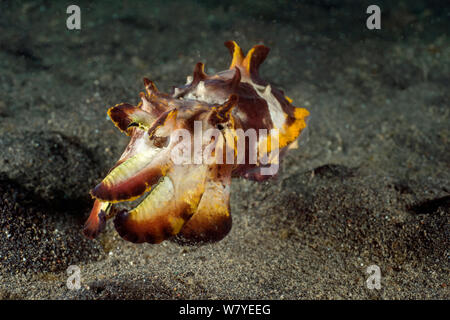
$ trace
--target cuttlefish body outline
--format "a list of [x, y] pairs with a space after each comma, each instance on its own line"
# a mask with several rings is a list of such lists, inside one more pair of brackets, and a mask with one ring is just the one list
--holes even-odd
[[[173, 94], [160, 93], [152, 81], [144, 79], [145, 91], [140, 94], [141, 102], [136, 106], [123, 103], [110, 108], [107, 113], [115, 125], [131, 139], [123, 154], [104, 179], [90, 192], [95, 202], [82, 233], [89, 238], [94, 238], [104, 229], [107, 220], [114, 217], [114, 226], [123, 239], [136, 243], [159, 243], [167, 239], [173, 239], [185, 243], [195, 243], [219, 241], [229, 233], [232, 223], [229, 204], [231, 178], [236, 177], [262, 181], [274, 176], [263, 171], [269, 165], [278, 164], [279, 157], [273, 157], [264, 163], [258, 154], [256, 162], [246, 161], [249, 157], [237, 160], [236, 146], [243, 142], [246, 154], [261, 147], [268, 152], [275, 150], [274, 136], [260, 134], [261, 130], [277, 132], [276, 145], [280, 155], [296, 145], [296, 140], [305, 127], [309, 112], [303, 108], [293, 107], [291, 99], [280, 90], [260, 78], [258, 70], [270, 50], [263, 45], [256, 45], [245, 56], [235, 41], [225, 43], [233, 58], [229, 69], [210, 75], [205, 74], [203, 63], [196, 64], [192, 78], [188, 77], [186, 85], [174, 88]], [[201, 140], [199, 149], [202, 153], [213, 144], [212, 160], [207, 163], [194, 161], [177, 164], [173, 157], [174, 149], [179, 153], [189, 152], [187, 159], [192, 159], [192, 147], [196, 141], [181, 146], [181, 139], [175, 138], [172, 133], [182, 131], [192, 133], [192, 140], [199, 124], [202, 132], [214, 129], [220, 131], [219, 135]], [[135, 208], [119, 210], [115, 205], [120, 202], [136, 200], [140, 197], [144, 198]], [[256, 132], [256, 139], [245, 141], [236, 132]], [[232, 150], [233, 162], [224, 161], [227, 150]]]

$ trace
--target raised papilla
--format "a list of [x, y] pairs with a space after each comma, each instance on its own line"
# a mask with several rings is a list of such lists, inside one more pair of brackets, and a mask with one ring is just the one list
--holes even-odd
[[[291, 100], [281, 91], [259, 77], [258, 69], [268, 54], [269, 48], [257, 44], [245, 56], [235, 41], [229, 41], [225, 43], [232, 56], [232, 62], [228, 69], [213, 75], [206, 75], [203, 63], [196, 64], [192, 78], [188, 77], [186, 84], [175, 88], [172, 94], [160, 93], [149, 79], [144, 79], [145, 91], [140, 94], [141, 102], [136, 106], [125, 103], [119, 104], [109, 109], [108, 114], [115, 125], [131, 138], [123, 154], [108, 174], [90, 193], [96, 201], [82, 232], [88, 237], [93, 239], [104, 229], [107, 219], [114, 217], [115, 228], [124, 239], [136, 243], [159, 243], [164, 240], [171, 239], [186, 243], [217, 241], [223, 238], [231, 229], [231, 219], [229, 202], [231, 178], [238, 176], [259, 181], [272, 177], [261, 170], [279, 161], [278, 153], [263, 160], [258, 152], [256, 162], [251, 162], [248, 155], [239, 161], [224, 161], [226, 150], [232, 150], [232, 158], [236, 160], [239, 156], [236, 146], [240, 143], [245, 146], [245, 155], [263, 146], [268, 153], [275, 150], [275, 140], [281, 155], [292, 146], [306, 125], [305, 121], [309, 114], [306, 109], [294, 107]], [[200, 123], [202, 132], [215, 128], [221, 134], [200, 140], [200, 152], [211, 151], [211, 144], [215, 147], [212, 152], [212, 161], [199, 163], [194, 161], [178, 164], [173, 157], [174, 151], [189, 154], [188, 159], [193, 157], [190, 147], [195, 145], [194, 132]], [[144, 199], [132, 210], [116, 208], [118, 202], [135, 200], [140, 197]], [[191, 133], [192, 144], [174, 137], [172, 133], [182, 130]], [[256, 140], [243, 141], [242, 136], [237, 132], [256, 132]], [[261, 129], [267, 129], [268, 135], [260, 135]], [[269, 132], [277, 132], [276, 137]]]

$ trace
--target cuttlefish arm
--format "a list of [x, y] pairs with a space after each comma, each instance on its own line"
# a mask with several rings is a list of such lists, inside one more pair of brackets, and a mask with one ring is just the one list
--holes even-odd
[[177, 234], [196, 210], [205, 189], [205, 181], [207, 166], [201, 165], [185, 165], [181, 166], [174, 166], [142, 202], [135, 208], [130, 211], [126, 210], [119, 211], [114, 220], [115, 227], [119, 234], [126, 240], [136, 243], [148, 242], [149, 243], [159, 243], [168, 238]]
[[91, 195], [95, 198], [95, 201], [89, 217], [84, 226], [83, 233], [89, 238], [95, 238], [104, 228], [107, 219], [113, 215], [113, 203], [122, 201], [135, 199], [150, 189], [164, 174], [169, 165], [166, 161], [167, 157], [166, 152], [162, 151], [160, 153], [152, 156], [143, 153], [139, 153], [115, 167], [107, 176], [104, 180], [91, 191]]
[[152, 185], [158, 181], [168, 166], [166, 159], [168, 158], [161, 148], [156, 147], [149, 137], [148, 130], [156, 120], [167, 117], [170, 112], [164, 113], [156, 117], [157, 113], [148, 112], [144, 110], [148, 103], [143, 96], [143, 102], [137, 106], [133, 106], [125, 103], [119, 104], [109, 109], [108, 114], [114, 124], [122, 131], [131, 137], [131, 139], [125, 151], [115, 165], [109, 172], [105, 179], [90, 192], [95, 199], [94, 205], [86, 222], [83, 229], [85, 236], [92, 239], [104, 230], [107, 219], [114, 215], [113, 203], [120, 201], [131, 200], [138, 197], [150, 189]]
[[[172, 110], [164, 113], [151, 124], [144, 122], [139, 122], [135, 119], [137, 126], [148, 128], [142, 138], [147, 142], [136, 141], [136, 143], [140, 143], [138, 152], [118, 163], [100, 183], [91, 191], [91, 195], [97, 199], [108, 202], [131, 201], [142, 195], [150, 189], [165, 174], [172, 164], [170, 160], [170, 149], [160, 144], [161, 138], [165, 138], [170, 134], [170, 130], [173, 126], [176, 115], [176, 110]], [[125, 123], [124, 119], [121, 123]]]
[[205, 190], [196, 211], [193, 215], [181, 230], [176, 240], [183, 243], [201, 243], [218, 241], [224, 238], [230, 230], [232, 225], [232, 221], [229, 202], [230, 194], [232, 166], [228, 165], [216, 165], [209, 170], [206, 180]]
[[111, 171], [91, 192], [92, 196], [97, 199], [108, 202], [130, 201], [135, 199], [150, 190], [151, 186], [157, 182], [161, 177], [165, 175], [169, 165], [167, 162], [169, 151], [157, 151], [151, 149], [145, 153], [139, 153], [122, 163]]
[[112, 204], [98, 200], [95, 200], [94, 205], [89, 216], [89, 217], [85, 223], [83, 230], [83, 233], [87, 238], [92, 239], [96, 238], [104, 229], [106, 225], [107, 216], [110, 212], [112, 208]]

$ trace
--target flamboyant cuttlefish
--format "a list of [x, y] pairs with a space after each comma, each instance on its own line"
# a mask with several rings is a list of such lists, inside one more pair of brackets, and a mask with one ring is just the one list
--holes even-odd
[[[229, 69], [213, 75], [206, 75], [203, 63], [198, 63], [185, 85], [175, 88], [171, 95], [159, 92], [150, 80], [144, 79], [145, 91], [140, 94], [141, 102], [136, 106], [124, 103], [109, 108], [108, 114], [115, 125], [131, 138], [125, 151], [106, 177], [90, 192], [95, 202], [83, 231], [87, 237], [94, 238], [105, 228], [106, 220], [114, 216], [114, 225], [119, 234], [126, 240], [137, 243], [158, 243], [169, 238], [188, 243], [219, 241], [231, 230], [231, 218], [229, 204], [231, 177], [237, 176], [260, 181], [272, 176], [277, 172], [269, 169], [278, 166], [279, 155], [294, 145], [298, 136], [306, 126], [305, 121], [309, 114], [306, 109], [294, 107], [290, 98], [259, 77], [258, 69], [270, 50], [262, 45], [255, 45], [246, 56], [234, 40], [224, 43], [233, 57]], [[114, 208], [117, 202], [134, 200], [142, 196], [143, 200], [132, 210]]]

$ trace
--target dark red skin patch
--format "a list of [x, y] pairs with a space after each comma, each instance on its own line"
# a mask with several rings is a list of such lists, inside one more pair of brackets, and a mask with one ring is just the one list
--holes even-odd
[[261, 79], [260, 79], [258, 70], [260, 65], [264, 62], [270, 50], [269, 48], [263, 45], [258, 45], [254, 47], [254, 52], [252, 56], [252, 58], [250, 62], [250, 74], [253, 81], [258, 84], [261, 83]]

